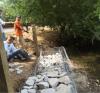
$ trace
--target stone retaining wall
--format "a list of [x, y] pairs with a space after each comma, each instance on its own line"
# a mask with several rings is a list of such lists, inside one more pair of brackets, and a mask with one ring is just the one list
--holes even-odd
[[22, 89], [21, 92], [22, 93], [77, 93], [75, 84], [73, 80], [71, 75], [71, 71], [69, 67], [68, 62], [70, 61], [64, 48], [65, 47], [58, 47], [60, 48], [56, 47], [58, 48], [54, 48], [48, 51], [40, 51], [40, 56], [38, 60], [38, 63], [36, 67], [36, 75], [33, 75], [29, 77], [25, 83], [25, 84]]

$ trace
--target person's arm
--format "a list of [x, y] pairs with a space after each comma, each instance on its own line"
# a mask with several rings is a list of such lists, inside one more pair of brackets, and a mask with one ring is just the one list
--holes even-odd
[[4, 47], [8, 57], [11, 53], [10, 52], [10, 51], [7, 46], [9, 45], [4, 41]]
[[23, 30], [23, 31], [28, 33], [28, 31], [27, 31], [22, 27], [21, 23], [16, 22], [15, 25], [15, 27], [21, 29], [19, 30]]
[[12, 42], [11, 46], [12, 52], [16, 52], [14, 51], [18, 50], [14, 45]]
[[3, 25], [5, 25], [5, 23], [0, 17], [0, 23]]
[[23, 30], [23, 28], [19, 22], [16, 22], [15, 24], [16, 28], [21, 29], [19, 30]]

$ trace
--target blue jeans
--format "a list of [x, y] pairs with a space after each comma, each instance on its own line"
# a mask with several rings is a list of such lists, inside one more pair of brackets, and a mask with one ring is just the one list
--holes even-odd
[[21, 58], [25, 58], [25, 57], [22, 51], [20, 49], [16, 51], [15, 52], [8, 56], [8, 63], [11, 59], [15, 59], [16, 57], [21, 60], [23, 59]]
[[5, 41], [6, 39], [5, 33], [3, 31], [2, 36], [2, 40]]

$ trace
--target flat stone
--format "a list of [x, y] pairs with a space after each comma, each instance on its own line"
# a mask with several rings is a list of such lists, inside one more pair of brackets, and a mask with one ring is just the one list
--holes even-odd
[[[39, 92], [41, 93], [56, 93], [55, 90], [56, 89], [50, 88], [48, 89], [44, 89]], [[62, 91], [61, 93], [63, 93]]]
[[37, 84], [39, 90], [40, 89], [44, 89], [49, 88], [49, 86], [48, 82], [41, 82]]
[[48, 81], [51, 87], [56, 88], [54, 87], [58, 87], [57, 86], [59, 82], [60, 81], [56, 78], [49, 78]]
[[34, 77], [29, 77], [27, 81], [26, 80], [26, 84], [30, 86], [34, 85], [35, 82]]
[[47, 72], [47, 76], [53, 78], [54, 77], [58, 77], [58, 71], [54, 71], [52, 72]]
[[21, 89], [21, 93], [28, 93], [28, 90], [27, 89], [23, 89], [22, 91]]
[[60, 84], [57, 88], [57, 89], [56, 93], [76, 93], [76, 92], [73, 87], [72, 85], [68, 85]]
[[34, 89], [30, 89], [29, 88], [28, 93], [36, 93], [36, 90]]
[[34, 87], [32, 86], [25, 86], [22, 88], [27, 89], [32, 89]]
[[59, 82], [65, 84], [71, 84], [72, 82], [70, 78], [68, 77], [70, 76], [65, 76], [60, 78], [59, 77]]

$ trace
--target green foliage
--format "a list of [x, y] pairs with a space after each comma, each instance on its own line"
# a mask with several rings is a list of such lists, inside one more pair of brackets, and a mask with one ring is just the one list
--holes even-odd
[[8, 15], [12, 16], [21, 15], [24, 21], [28, 20], [29, 21], [33, 21], [35, 23], [43, 25], [49, 25], [54, 27], [58, 27], [60, 32], [60, 36], [62, 40], [62, 41], [66, 42], [68, 40], [73, 39], [71, 38], [75, 39], [79, 38], [85, 42], [86, 41], [93, 42], [94, 37], [96, 38], [95, 32], [96, 32], [99, 21], [98, 22], [99, 8], [100, 0], [29, 0], [7, 0], [8, 2], [6, 3], [10, 6], [6, 9], [7, 14], [5, 15], [10, 16]]

